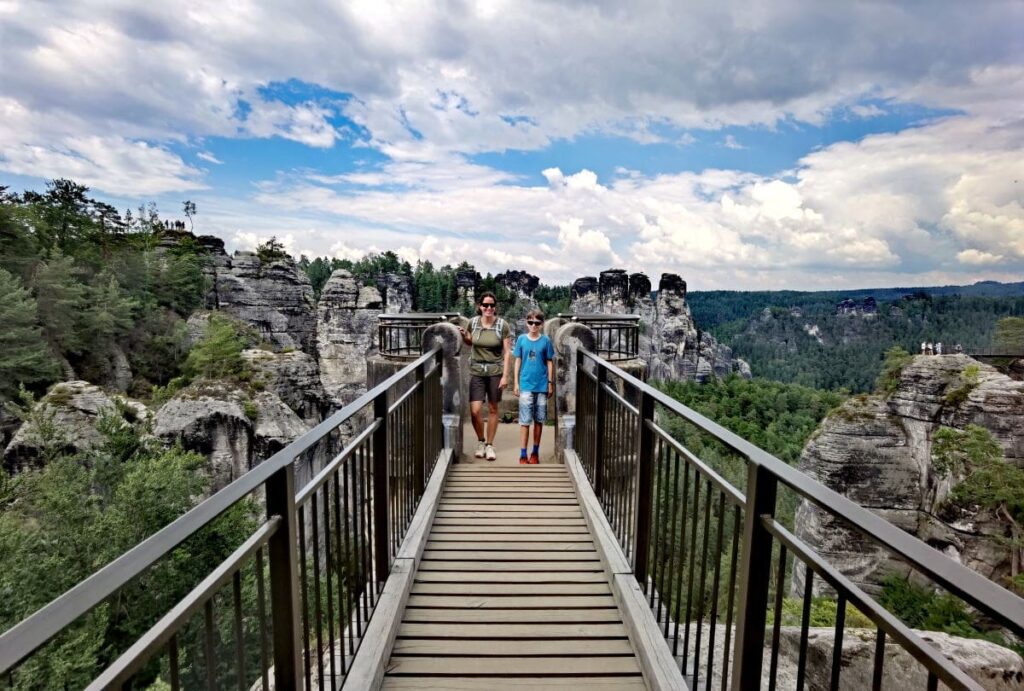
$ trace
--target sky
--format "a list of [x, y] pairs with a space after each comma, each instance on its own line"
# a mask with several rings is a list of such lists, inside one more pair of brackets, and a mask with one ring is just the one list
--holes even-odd
[[821, 2], [817, 0], [710, 1], [456, 0], [389, 2], [383, 0], [279, 1], [0, 0], [0, 185], [41, 191], [49, 178], [67, 177], [89, 186], [93, 196], [127, 210], [153, 200], [165, 218], [183, 220], [182, 201], [196, 203], [195, 233], [221, 236], [230, 250], [250, 249], [274, 235], [295, 255], [351, 258], [391, 249], [410, 262], [472, 263], [483, 273], [522, 268], [555, 285], [610, 268], [681, 275], [692, 289], [833, 289], [1024, 280], [1024, 4], [1021, 0]]

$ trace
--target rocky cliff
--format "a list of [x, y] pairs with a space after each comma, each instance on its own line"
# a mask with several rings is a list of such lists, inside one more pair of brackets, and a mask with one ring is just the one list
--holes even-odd
[[323, 289], [317, 308], [316, 331], [316, 350], [319, 358], [320, 380], [327, 395], [339, 407], [353, 400], [366, 389], [366, 360], [376, 352], [377, 318], [383, 308], [381, 293], [374, 286], [361, 286], [349, 271], [340, 269], [333, 272]]
[[[1002, 448], [1006, 462], [1024, 466], [1024, 384], [964, 355], [917, 356], [902, 371], [895, 391], [889, 396], [875, 395], [854, 397], [828, 417], [804, 449], [799, 469], [969, 567], [998, 582], [1003, 582], [1010, 568], [1005, 526], [992, 515], [976, 508], [950, 508], [946, 501], [957, 480], [937, 471], [932, 455], [934, 434], [943, 426], [962, 429], [973, 423], [989, 430]], [[887, 575], [908, 573], [907, 566], [891, 559], [887, 552], [844, 527], [820, 509], [804, 501], [796, 512], [796, 534], [860, 585], [875, 591]]]
[[722, 378], [734, 372], [747, 378], [751, 376], [750, 368], [743, 360], [733, 357], [732, 351], [709, 334], [699, 329], [686, 302], [686, 283], [678, 275], [665, 273], [661, 276], [657, 297], [652, 301], [650, 280], [642, 273], [628, 274], [622, 269], [612, 269], [601, 273], [599, 278], [585, 277], [575, 280], [571, 290], [571, 309], [574, 313], [635, 314], [641, 316], [640, 356], [647, 364], [649, 377], [655, 379], [704, 381], [714, 377]]

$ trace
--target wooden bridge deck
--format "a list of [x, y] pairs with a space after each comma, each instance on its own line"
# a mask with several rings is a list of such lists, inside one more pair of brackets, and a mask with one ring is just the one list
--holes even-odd
[[646, 689], [646, 685], [592, 537], [577, 500], [568, 471], [561, 465], [485, 467], [458, 463], [451, 468], [401, 622], [384, 679], [383, 689], [575, 689]]

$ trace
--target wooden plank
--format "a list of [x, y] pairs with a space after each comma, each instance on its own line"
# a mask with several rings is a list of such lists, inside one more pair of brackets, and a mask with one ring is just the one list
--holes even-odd
[[491, 551], [481, 550], [477, 551], [469, 550], [462, 551], [444, 550], [429, 550], [424, 553], [424, 559], [437, 560], [480, 561], [542, 561], [580, 560], [592, 556], [596, 559], [598, 555], [593, 551], [531, 551], [527, 550], [513, 551]]
[[565, 517], [551, 517], [547, 516], [538, 518], [520, 517], [514, 523], [505, 519], [479, 516], [475, 518], [458, 515], [447, 516], [441, 515], [435, 515], [434, 526], [518, 526], [522, 527], [535, 526], [551, 526], [558, 529], [563, 526], [582, 527], [587, 527], [581, 513], [579, 516]]
[[537, 626], [533, 624], [463, 624], [455, 627], [443, 624], [404, 623], [399, 627], [398, 636], [402, 638], [483, 639], [552, 639], [621, 638], [626, 637], [625, 627], [621, 624], [555, 624], [544, 626]]
[[538, 562], [499, 562], [487, 563], [476, 561], [437, 561], [425, 559], [421, 562], [417, 573], [432, 571], [506, 572], [522, 572], [587, 571], [601, 571], [601, 564], [598, 558], [593, 559], [561, 562], [556, 561]]
[[595, 547], [591, 538], [584, 541], [536, 541], [532, 540], [518, 541], [502, 540], [480, 541], [464, 540], [432, 541], [427, 543], [427, 550], [436, 551], [473, 551], [490, 550], [507, 552], [538, 551], [594, 551]]
[[405, 675], [461, 675], [540, 676], [544, 677], [561, 676], [574, 676], [590, 674], [619, 675], [639, 675], [640, 669], [634, 657], [507, 657], [500, 658], [454, 657], [436, 658], [417, 656], [392, 656], [388, 672], [389, 676]]
[[549, 596], [505, 596], [471, 595], [411, 595], [406, 605], [407, 609], [412, 608], [441, 608], [506, 609], [516, 607], [546, 608], [555, 609], [586, 608], [613, 608], [617, 606], [613, 596], [573, 595]]
[[525, 689], [532, 691], [576, 691], [583, 689], [590, 691], [643, 691], [647, 688], [641, 677], [558, 677], [542, 679], [537, 678], [473, 677], [413, 677], [387, 676], [381, 691], [405, 691], [412, 690], [435, 691], [478, 691], [483, 688], [492, 691], [521, 691]]
[[432, 571], [420, 569], [416, 575], [416, 582], [440, 582], [515, 583], [606, 583], [607, 579], [603, 572], [597, 568], [592, 571], [522, 571], [510, 572], [488, 571]]
[[517, 595], [527, 596], [533, 594], [538, 595], [573, 595], [582, 594], [603, 595], [611, 593], [611, 587], [606, 583], [563, 583], [559, 584], [517, 583], [452, 583], [414, 582], [411, 594], [420, 595], [436, 594], [443, 595]]
[[430, 534], [436, 539], [440, 536], [451, 536], [479, 534], [497, 535], [501, 534], [530, 536], [532, 538], [539, 538], [548, 534], [567, 536], [571, 535], [590, 538], [589, 530], [584, 526], [550, 526], [546, 524], [540, 525], [506, 525], [484, 526], [475, 523], [468, 525], [434, 525]]
[[465, 507], [469, 510], [473, 510], [473, 506], [477, 505], [489, 508], [493, 506], [506, 506], [521, 510], [545, 510], [549, 506], [560, 506], [578, 508], [578, 504], [575, 498], [559, 498], [537, 497], [521, 498], [472, 496], [460, 497], [444, 496], [441, 501], [441, 507], [447, 510], [456, 507], [460, 509]]
[[508, 623], [512, 624], [531, 623], [540, 625], [586, 623], [621, 623], [621, 616], [616, 607], [596, 609], [573, 609], [553, 610], [521, 608], [517, 609], [462, 609], [406, 608], [403, 617], [403, 622], [414, 623], [475, 624]]
[[493, 641], [481, 640], [410, 639], [398, 638], [395, 643], [392, 655], [417, 655], [438, 656], [449, 655], [506, 656], [543, 655], [547, 656], [570, 655], [598, 656], [603, 655], [634, 655], [633, 649], [627, 639], [593, 640], [542, 640], [503, 641], [496, 647]]
[[593, 540], [588, 533], [566, 533], [562, 532], [554, 533], [537, 532], [532, 534], [528, 533], [493, 532], [489, 531], [484, 532], [479, 528], [477, 533], [464, 532], [458, 533], [442, 532], [435, 529], [431, 534], [431, 540], [438, 543], [487, 542], [505, 542], [521, 544], [526, 543], [533, 544], [565, 542], [570, 543], [582, 543], [593, 544]]
[[442, 505], [438, 508], [438, 515], [444, 517], [474, 518], [478, 517], [533, 518], [555, 517], [560, 518], [576, 518], [583, 515], [578, 507], [557, 505], [548, 507], [542, 506], [507, 505], [497, 505], [491, 506], [476, 504], [469, 504], [460, 506]]

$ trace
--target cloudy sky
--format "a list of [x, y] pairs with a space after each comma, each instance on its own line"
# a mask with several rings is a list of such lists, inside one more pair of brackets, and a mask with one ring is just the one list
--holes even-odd
[[46, 179], [67, 176], [90, 186], [95, 196], [127, 209], [153, 199], [165, 217], [179, 218], [183, 199], [197, 203], [196, 232], [218, 235], [242, 250], [275, 234], [294, 253], [351, 257], [387, 249], [440, 264], [469, 259], [483, 272], [522, 267], [555, 284], [611, 267], [682, 274], [692, 289], [817, 289], [1024, 279], [1024, 2], [991, 0], [822, 3], [816, 0], [773, 0], [761, 3], [549, 0], [275, 2], [270, 0], [0, 0], [0, 185], [41, 190]]

